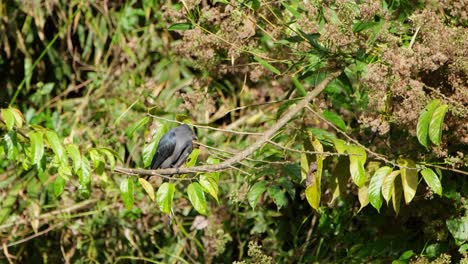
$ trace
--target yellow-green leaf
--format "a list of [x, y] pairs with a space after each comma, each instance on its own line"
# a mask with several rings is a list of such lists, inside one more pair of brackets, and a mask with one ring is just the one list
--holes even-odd
[[383, 202], [382, 193], [382, 187], [385, 177], [391, 173], [392, 172], [392, 168], [388, 167], [387, 165], [376, 170], [370, 181], [369, 188], [369, 200], [372, 206], [378, 210], [380, 213], [380, 209]]
[[206, 174], [204, 174], [200, 176], [200, 178], [199, 183], [207, 193], [209, 193], [219, 204], [218, 195], [218, 185], [216, 180], [212, 177]]
[[401, 203], [402, 190], [401, 185], [401, 177], [395, 179], [395, 184], [393, 184], [393, 189], [392, 193], [393, 193], [392, 197], [392, 201], [393, 207], [397, 215], [398, 215], [400, 209]]
[[66, 147], [67, 152], [71, 158], [73, 162], [73, 167], [75, 172], [79, 172], [78, 171], [81, 167], [81, 155], [78, 148], [75, 144], [68, 144]]
[[24, 117], [19, 109], [15, 108], [9, 108], [14, 116], [15, 122], [17, 127], [20, 128], [21, 128], [24, 122]]
[[30, 131], [29, 136], [31, 144], [31, 154], [30, 159], [31, 157], [31, 163], [39, 165], [44, 153], [44, 147], [43, 134], [42, 132], [38, 132]]
[[350, 165], [350, 173], [354, 183], [359, 187], [365, 186], [364, 185], [366, 181], [366, 175], [364, 165], [366, 161], [367, 157], [366, 151], [362, 148], [358, 146], [354, 145], [350, 145], [347, 149], [347, 153], [351, 155], [349, 155]]
[[421, 174], [423, 177], [428, 186], [436, 193], [441, 196], [442, 196], [442, 186], [439, 178], [435, 172], [431, 169], [430, 168], [426, 168], [421, 171]]
[[[323, 164], [324, 156], [320, 154], [316, 154], [316, 161], [317, 169], [315, 173], [314, 171], [314, 180], [311, 185], [307, 186], [306, 191], [306, 196], [307, 200], [312, 207], [313, 208], [317, 210], [318, 209], [320, 205], [321, 195], [321, 180], [323, 168]], [[312, 143], [313, 147], [316, 152], [323, 152], [323, 147], [319, 140], [315, 139]]]
[[201, 153], [200, 149], [193, 149], [193, 150], [190, 154], [187, 160], [186, 167], [191, 167], [195, 166], [197, 160], [200, 153]]
[[138, 181], [143, 188], [149, 196], [152, 201], [155, 201], [155, 195], [153, 186], [147, 181], [143, 178], [140, 177], [138, 180]]
[[59, 138], [55, 131], [46, 131], [46, 137], [50, 147], [51, 147], [53, 151], [59, 159], [62, 164], [66, 164], [68, 159], [61, 142], [59, 139]]
[[448, 105], [444, 104], [436, 108], [432, 115], [431, 120], [429, 126], [429, 137], [432, 142], [437, 145], [440, 145], [441, 141], [443, 126], [444, 118], [446, 113], [448, 109]]
[[124, 203], [126, 209], [130, 210], [133, 208], [134, 198], [134, 184], [132, 179], [131, 178], [127, 178], [122, 181], [120, 185], [120, 191], [122, 199]]
[[156, 196], [156, 201], [159, 206], [160, 209], [163, 213], [168, 214], [171, 212], [172, 205], [172, 201], [174, 196], [175, 191], [175, 187], [173, 183], [164, 182], [158, 189]]
[[206, 199], [204, 194], [203, 189], [199, 183], [197, 182], [193, 182], [187, 187], [187, 191], [188, 197], [191, 203], [197, 211], [201, 214], [206, 214], [207, 210]]
[[404, 196], [406, 205], [407, 204], [409, 204], [414, 197], [415, 195], [418, 184], [418, 174], [416, 168], [415, 162], [411, 160], [407, 159], [400, 159], [399, 158], [398, 163], [404, 167], [400, 168], [403, 191]]
[[8, 131], [11, 131], [13, 128], [15, 122], [15, 118], [11, 109], [7, 108], [9, 109], [3, 109], [1, 110], [1, 114], [6, 125]]
[[428, 146], [428, 139], [429, 127], [433, 113], [437, 107], [440, 103], [440, 100], [435, 99], [430, 102], [420, 114], [417, 125], [417, 137], [420, 144], [426, 147]]
[[360, 211], [369, 204], [369, 194], [368, 187], [367, 185], [363, 185], [363, 186], [359, 188], [358, 193], [358, 198], [360, 202], [360, 207], [359, 211]]
[[63, 193], [65, 186], [66, 181], [65, 178], [59, 175], [58, 175], [54, 182], [54, 184], [53, 188], [55, 197], [58, 197]]
[[343, 140], [339, 139], [333, 139], [334, 146], [338, 153], [342, 154], [346, 151], [348, 147], [347, 143]]
[[400, 174], [400, 170], [396, 170], [385, 176], [382, 186], [382, 195], [388, 205], [388, 203], [390, 200], [393, 194], [393, 189], [395, 178]]

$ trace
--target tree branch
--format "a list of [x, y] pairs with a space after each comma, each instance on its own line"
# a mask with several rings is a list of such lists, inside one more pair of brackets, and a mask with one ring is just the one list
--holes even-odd
[[245, 159], [265, 144], [284, 126], [298, 113], [307, 106], [310, 101], [321, 93], [330, 82], [338, 76], [342, 72], [333, 72], [311, 91], [307, 93], [307, 95], [294, 106], [287, 111], [272, 127], [259, 136], [256, 142], [247, 148], [221, 163], [212, 165], [205, 165], [187, 168], [173, 168], [153, 170], [139, 169], [133, 169], [117, 166], [115, 167], [115, 171], [125, 174], [145, 176], [160, 176], [177, 174], [181, 174], [203, 172], [211, 172], [225, 170], [230, 168], [235, 164]]

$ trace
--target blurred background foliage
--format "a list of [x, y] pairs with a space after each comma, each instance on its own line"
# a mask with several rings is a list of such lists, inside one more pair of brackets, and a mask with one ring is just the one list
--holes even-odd
[[[283, 113], [331, 72], [339, 68], [342, 72], [310, 106], [369, 149], [394, 160], [401, 157], [466, 172], [468, 136], [467, 52], [468, 48], [467, 15], [464, 1], [319, 1], [156, 1], [116, 1], [8, 0], [0, 3], [0, 108], [15, 107], [21, 111], [28, 129], [46, 128], [55, 131], [63, 144], [74, 144], [94, 162], [90, 149], [109, 148], [122, 167], [145, 168], [145, 147], [156, 141], [162, 130], [176, 125], [172, 120], [247, 132], [262, 132], [271, 127]], [[234, 168], [219, 174], [219, 203], [207, 195], [208, 215], [200, 215], [190, 204], [184, 191], [188, 182], [178, 182], [173, 204], [174, 215], [171, 221], [148, 196], [133, 176], [123, 175], [109, 170], [92, 173], [89, 192], [82, 193], [77, 174], [71, 172], [60, 195], [53, 195], [58, 171], [49, 171], [44, 175], [27, 161], [27, 140], [1, 124], [2, 144], [0, 151], [0, 238], [3, 253], [0, 262], [34, 263], [83, 262], [168, 262], [309, 263], [313, 262], [350, 263], [436, 263], [467, 262], [468, 238], [468, 183], [466, 174], [443, 169], [441, 197], [424, 184], [420, 184], [414, 199], [396, 214], [391, 206], [383, 205], [379, 212], [370, 206], [362, 208], [358, 188], [350, 181], [336, 193], [335, 174], [346, 174], [350, 163], [338, 156], [327, 156], [322, 179], [322, 202], [319, 210], [312, 210], [304, 195], [305, 184], [301, 180], [301, 155], [289, 149], [301, 150], [309, 132], [320, 139], [326, 151], [335, 152], [326, 135], [343, 136], [325, 122], [305, 110], [283, 128], [273, 139], [290, 150], [268, 144]], [[209, 157], [224, 160], [255, 142], [255, 135], [229, 133], [198, 127], [196, 131], [201, 144], [197, 164], [204, 164]], [[416, 138], [416, 127], [421, 111], [433, 98], [449, 104], [441, 144], [422, 147]], [[134, 208], [124, 207], [119, 187], [128, 177], [135, 182]], [[253, 210], [249, 203], [249, 192], [257, 182], [265, 183]], [[11, 152], [11, 138], [16, 138], [20, 147]], [[52, 151], [46, 149], [47, 163], [54, 163]], [[373, 170], [370, 161], [366, 166], [368, 178]], [[151, 179], [156, 189], [160, 179]]]

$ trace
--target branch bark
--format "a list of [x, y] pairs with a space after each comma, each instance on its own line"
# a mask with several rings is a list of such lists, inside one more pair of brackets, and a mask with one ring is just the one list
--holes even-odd
[[181, 174], [203, 172], [211, 172], [225, 170], [230, 168], [235, 164], [245, 159], [265, 144], [284, 126], [298, 113], [307, 106], [310, 101], [321, 93], [330, 82], [338, 76], [342, 72], [333, 72], [311, 91], [307, 93], [307, 95], [294, 106], [287, 111], [272, 127], [264, 132], [256, 141], [256, 142], [247, 148], [221, 163], [213, 165], [205, 165], [187, 168], [173, 168], [153, 170], [139, 169], [134, 169], [116, 166], [114, 170], [121, 173], [125, 174], [145, 176], [160, 176], [177, 174]]

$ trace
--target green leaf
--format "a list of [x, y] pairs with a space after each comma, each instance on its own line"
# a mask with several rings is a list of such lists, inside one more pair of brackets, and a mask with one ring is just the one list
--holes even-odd
[[105, 166], [105, 162], [104, 158], [98, 150], [93, 148], [94, 149], [90, 149], [89, 154], [91, 160], [96, 173], [100, 175], [104, 172]]
[[381, 22], [367, 21], [360, 21], [360, 20], [353, 24], [352, 29], [353, 33], [355, 33], [363, 31], [374, 27], [379, 25], [380, 23]]
[[53, 188], [55, 197], [59, 197], [63, 192], [65, 187], [66, 179], [59, 175], [56, 179], [55, 179]]
[[81, 155], [78, 148], [79, 147], [74, 144], [68, 144], [66, 147], [67, 152], [70, 157], [72, 158], [74, 171], [77, 172], [81, 167], [82, 166], [81, 163], [82, 162]]
[[135, 131], [144, 126], [149, 122], [150, 118], [147, 116], [145, 116], [145, 117], [141, 119], [137, 122], [132, 125], [133, 126], [128, 127], [125, 131], [126, 135], [128, 138], [132, 138], [135, 132]]
[[380, 209], [383, 202], [382, 192], [382, 188], [383, 182], [386, 176], [390, 174], [392, 172], [392, 168], [388, 167], [387, 165], [376, 170], [370, 181], [369, 188], [369, 200], [372, 206], [377, 209], [380, 213]]
[[347, 153], [351, 155], [349, 156], [350, 164], [350, 173], [354, 183], [359, 187], [365, 186], [364, 185], [366, 181], [366, 175], [364, 165], [366, 161], [367, 157], [366, 151], [362, 148], [358, 146], [355, 145], [351, 145], [347, 147]]
[[264, 67], [274, 73], [279, 75], [282, 73], [279, 70], [272, 65], [266, 61], [262, 59], [259, 57], [255, 56], [254, 59], [258, 62]]
[[385, 177], [383, 181], [382, 188], [382, 195], [388, 205], [388, 203], [390, 200], [393, 194], [393, 189], [395, 178], [400, 174], [400, 170], [397, 170], [392, 172], [386, 176]]
[[446, 220], [446, 224], [448, 229], [454, 238], [460, 241], [467, 241], [468, 239], [468, 218], [466, 215], [465, 217], [459, 218], [458, 219]]
[[287, 205], [287, 198], [285, 194], [278, 186], [274, 185], [273, 185], [269, 187], [268, 186], [267, 191], [268, 195], [272, 198], [274, 202], [277, 206], [278, 210]]
[[161, 125], [160, 127], [153, 136], [153, 137], [150, 143], [144, 146], [142, 155], [143, 157], [143, 163], [145, 168], [149, 167], [151, 164], [153, 157], [155, 154], [157, 149], [158, 143], [164, 134], [168, 131], [168, 127], [165, 125]]
[[299, 81], [295, 75], [294, 77], [293, 75], [292, 80], [297, 90], [301, 96], [305, 96], [307, 94], [305, 89], [301, 83]]
[[204, 174], [200, 176], [200, 178], [199, 183], [207, 193], [209, 193], [219, 204], [218, 195], [218, 184], [216, 180], [212, 177], [206, 174]]
[[67, 164], [68, 159], [61, 142], [60, 141], [58, 136], [55, 131], [46, 131], [46, 137], [50, 147], [51, 147], [53, 151], [59, 159], [62, 164]]
[[360, 208], [358, 211], [358, 212], [362, 210], [364, 208], [369, 204], [369, 188], [366, 184], [358, 189], [358, 197], [360, 204]]
[[126, 178], [128, 179], [125, 179], [121, 182], [120, 187], [121, 196], [124, 203], [126, 209], [130, 210], [133, 208], [134, 198], [134, 184], [132, 179], [130, 178]]
[[3, 139], [4, 143], [4, 147], [7, 157], [8, 160], [16, 160], [18, 153], [18, 148], [17, 135], [15, 131], [11, 131], [6, 134], [5, 134]]
[[155, 195], [153, 186], [147, 181], [143, 178], [140, 177], [138, 180], [138, 181], [143, 188], [149, 196], [152, 201], [155, 201]]
[[105, 148], [99, 148], [99, 151], [106, 156], [107, 160], [108, 160], [111, 171], [115, 171], [114, 170], [116, 163], [115, 153], [109, 149]]
[[345, 132], [347, 131], [347, 127], [345, 123], [341, 117], [337, 114], [334, 112], [328, 110], [324, 110], [322, 114], [324, 118], [333, 124], [340, 129]]
[[430, 168], [426, 168], [421, 171], [421, 174], [423, 177], [428, 186], [436, 193], [440, 196], [442, 196], [442, 186], [439, 178], [435, 172], [431, 169]]
[[[324, 156], [320, 154], [316, 154], [316, 160], [317, 170], [313, 174], [313, 182], [307, 187], [305, 192], [307, 200], [313, 209], [318, 210], [320, 205], [321, 195], [321, 181], [323, 168], [323, 164]], [[323, 146], [317, 138], [312, 141], [313, 148], [314, 146], [314, 151], [319, 152], [323, 152]]]
[[186, 167], [191, 167], [195, 166], [196, 162], [198, 157], [201, 152], [200, 149], [193, 149], [193, 150], [190, 154], [187, 160], [189, 160], [186, 163]]
[[174, 196], [175, 191], [175, 187], [173, 183], [165, 182], [158, 188], [158, 190], [156, 196], [156, 201], [159, 206], [160, 209], [163, 213], [168, 214], [171, 212], [172, 205], [172, 201]]
[[14, 116], [15, 122], [17, 127], [20, 128], [21, 128], [24, 122], [25, 122], [24, 117], [19, 109], [15, 108], [9, 108]]
[[190, 23], [176, 23], [169, 26], [168, 30], [171, 31], [184, 30], [188, 30], [193, 28], [192, 24]]
[[207, 212], [207, 208], [206, 201], [202, 186], [197, 182], [193, 182], [187, 187], [187, 191], [188, 197], [191, 203], [197, 211], [201, 214], [206, 214]]
[[402, 168], [400, 168], [401, 173], [401, 177], [403, 189], [403, 192], [406, 204], [409, 204], [414, 197], [415, 195], [418, 184], [418, 174], [416, 168], [415, 162], [411, 160], [407, 159], [399, 159], [398, 162], [399, 164], [410, 169]]
[[[207, 173], [205, 174], [208, 175], [213, 178], [216, 182], [218, 185], [220, 173], [219, 171], [215, 172]], [[207, 164], [219, 164], [220, 162], [220, 160], [212, 157], [210, 155], [206, 161]]]
[[420, 114], [417, 125], [417, 137], [420, 144], [426, 147], [428, 147], [428, 139], [429, 127], [433, 113], [437, 107], [440, 103], [440, 100], [435, 99], [430, 102]]
[[441, 141], [443, 126], [444, 118], [446, 113], [448, 109], [448, 105], [444, 104], [436, 108], [433, 114], [432, 115], [431, 120], [429, 126], [429, 137], [432, 142], [437, 145], [440, 145]]
[[10, 131], [13, 129], [15, 121], [15, 118], [13, 113], [11, 109], [7, 108], [9, 109], [1, 109], [1, 114], [6, 125], [8, 131]]
[[300, 19], [301, 15], [300, 14], [295, 7], [292, 6], [285, 3], [281, 3], [296, 19]]
[[348, 146], [346, 142], [344, 140], [338, 139], [334, 138], [336, 139], [333, 139], [334, 146], [338, 153], [343, 154], [347, 150]]
[[401, 183], [401, 177], [395, 179], [395, 184], [393, 184], [392, 198], [392, 202], [394, 210], [398, 216], [398, 214], [400, 209], [402, 192]]
[[83, 198], [87, 199], [90, 195], [91, 187], [91, 168], [90, 163], [86, 156], [82, 156], [81, 163], [81, 168], [79, 169], [77, 173], [79, 177], [79, 188], [78, 186], [79, 195]]
[[44, 153], [44, 148], [43, 133], [41, 132], [37, 132], [31, 131], [30, 133], [29, 131], [29, 136], [31, 144], [31, 156], [30, 156], [32, 164], [40, 165], [40, 163]]
[[249, 203], [253, 210], [254, 210], [259, 199], [262, 194], [266, 191], [267, 187], [267, 182], [265, 181], [258, 181], [260, 182], [256, 182], [250, 189], [248, 193], [248, 199]]

